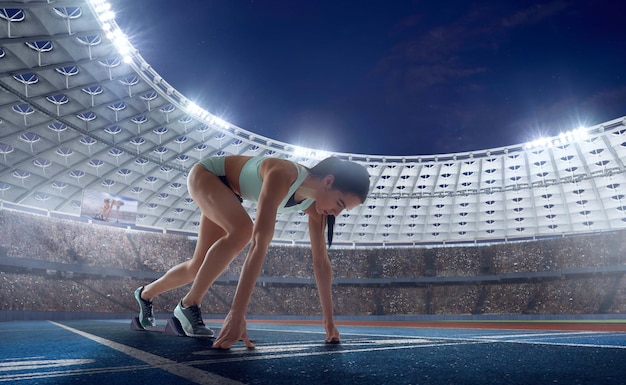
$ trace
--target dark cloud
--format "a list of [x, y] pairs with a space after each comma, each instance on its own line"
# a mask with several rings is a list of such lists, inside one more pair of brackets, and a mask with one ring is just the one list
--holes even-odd
[[511, 15], [502, 18], [502, 26], [508, 28], [512, 28], [540, 22], [547, 18], [556, 16], [568, 7], [567, 3], [563, 1], [552, 1], [554, 2], [535, 4], [520, 10]]

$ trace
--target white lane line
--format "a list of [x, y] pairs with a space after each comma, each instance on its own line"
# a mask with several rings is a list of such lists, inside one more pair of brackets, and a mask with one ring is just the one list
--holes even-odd
[[[370, 332], [341, 332], [341, 326], [339, 326], [340, 330], [340, 334], [343, 340], [344, 335], [345, 336], [372, 337], [404, 338], [413, 338], [418, 339], [423, 338], [431, 340], [436, 339], [446, 339], [436, 336], [418, 336], [398, 334], [385, 334]], [[248, 332], [252, 331], [269, 332], [287, 333], [298, 334], [306, 334], [325, 335], [326, 333], [321, 326], [321, 331], [305, 330], [296, 330], [290, 329], [272, 328], [274, 329], [266, 328], [255, 328], [248, 326]]]
[[[304, 354], [318, 355], [319, 351], [310, 351], [312, 349], [319, 349], [323, 347], [329, 346], [328, 350], [321, 352], [322, 355], [332, 351], [333, 347], [338, 351], [345, 353], [375, 351], [373, 350], [405, 349], [414, 347], [431, 346], [436, 343], [434, 340], [418, 339], [395, 339], [393, 340], [343, 340], [340, 345], [325, 345], [318, 342], [298, 342], [266, 344], [257, 345], [255, 349], [249, 349], [238, 346], [229, 350], [228, 353], [233, 354], [239, 353], [249, 355], [256, 355], [293, 352], [298, 351], [309, 351]], [[195, 355], [216, 355], [223, 356], [226, 352], [215, 349], [194, 352]], [[481, 341], [473, 341], [469, 343], [484, 343]], [[384, 345], [396, 345], [389, 347], [380, 347]], [[467, 342], [456, 342], [453, 344], [461, 344]], [[439, 342], [440, 346], [445, 342]]]
[[84, 369], [74, 369], [58, 371], [49, 371], [35, 372], [31, 371], [26, 373], [16, 373], [4, 375], [0, 375], [0, 382], [11, 382], [23, 380], [46, 379], [61, 377], [78, 376], [107, 373], [114, 373], [118, 374], [122, 372], [131, 371], [136, 373], [137, 371], [142, 370], [155, 369], [148, 365], [138, 365], [136, 366], [108, 367]]
[[581, 342], [577, 343], [569, 342], [545, 341], [536, 341], [535, 338], [546, 338], [555, 340], [563, 338], [570, 339], [589, 337], [601, 337], [612, 336], [606, 332], [586, 331], [576, 331], [574, 332], [533, 333], [523, 334], [497, 335], [485, 336], [474, 336], [475, 339], [497, 343], [498, 342], [524, 344], [558, 346], [595, 348], [612, 349], [626, 349], [626, 345], [613, 345], [593, 343], [585, 343]]
[[[409, 336], [402, 336], [386, 334], [370, 333], [342, 333], [342, 336], [384, 337], [396, 337], [413, 338], [417, 339], [422, 338], [432, 340], [449, 341], [453, 344], [461, 344], [464, 342], [469, 344], [482, 342], [487, 343], [509, 343], [528, 344], [558, 346], [581, 347], [616, 349], [626, 349], [626, 345], [588, 344], [580, 343], [542, 342], [521, 339], [517, 340], [514, 338], [553, 337], [573, 337], [596, 336], [607, 335], [607, 332], [593, 331], [574, 331], [570, 332], [527, 333], [497, 335], [480, 335], [453, 337], [431, 336], [421, 336], [417, 335]], [[275, 331], [283, 333], [297, 333], [324, 334], [324, 332], [288, 330], [284, 329], [271, 329], [260, 328], [248, 330], [269, 331]], [[422, 347], [427, 347], [430, 345], [422, 345]], [[452, 342], [457, 340], [457, 343]]]
[[[263, 354], [265, 351], [262, 346], [257, 345], [257, 349], [249, 350], [244, 347], [231, 348], [226, 354], [232, 354], [232, 357], [224, 357], [225, 352], [220, 352], [220, 358], [192, 361], [188, 364], [198, 365], [209, 364], [217, 364], [227, 362], [237, 362], [282, 359], [284, 358], [291, 359], [298, 357], [306, 357], [356, 353], [363, 353], [381, 351], [425, 348], [432, 347], [452, 346], [463, 345], [482, 344], [491, 343], [488, 341], [461, 341], [459, 342], [438, 342], [423, 344], [388, 346], [379, 346], [368, 348], [346, 349], [341, 349], [342, 345], [338, 345], [337, 350], [301, 352], [288, 351], [284, 353], [274, 354]], [[216, 353], [205, 350], [204, 355], [212, 355]]]
[[598, 334], [601, 332], [585, 331], [577, 331], [573, 332], [560, 332], [538, 333], [512, 334], [504, 335], [506, 334], [486, 335], [480, 335], [472, 338], [485, 339], [499, 339], [522, 338], [549, 337], [576, 336], [590, 335], [594, 334]]
[[501, 343], [525, 344], [536, 345], [559, 346], [573, 347], [590, 348], [616, 349], [626, 349], [626, 345], [610, 345], [598, 344], [574, 343], [552, 342], [543, 341], [517, 340], [486, 340], [485, 338], [484, 342]]
[[202, 385], [243, 385], [240, 382], [183, 364], [134, 348], [88, 333], [55, 322], [49, 321], [53, 324], [105, 346], [123, 353], [147, 363], [156, 368], [164, 370], [177, 376]]
[[45, 356], [33, 356], [29, 357], [20, 357], [10, 358], [12, 357], [4, 358], [0, 359], [0, 362], [8, 362], [19, 361], [28, 360], [45, 359]]
[[81, 365], [90, 364], [96, 361], [92, 359], [57, 359], [49, 360], [42, 359], [38, 360], [15, 360], [4, 362], [0, 362], [0, 372], [28, 370], [34, 370], [67, 366]]

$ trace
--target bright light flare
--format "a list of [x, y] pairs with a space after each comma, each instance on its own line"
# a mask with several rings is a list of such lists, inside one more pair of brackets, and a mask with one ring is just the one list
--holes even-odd
[[107, 12], [99, 13], [98, 16], [101, 22], [105, 23], [115, 19], [115, 13], [112, 11], [105, 11]]
[[211, 114], [207, 111], [195, 103], [190, 101], [186, 104], [186, 108], [188, 112], [202, 119], [211, 124], [217, 125], [221, 128], [225, 129], [229, 129], [231, 126], [231, 124], [223, 119]]
[[207, 111], [193, 102], [189, 102], [186, 106], [187, 109], [190, 113], [195, 115], [206, 121], [208, 121], [211, 116], [211, 114]]
[[298, 146], [294, 146], [292, 151], [295, 156], [303, 158], [324, 159], [330, 156], [331, 153], [323, 150], [313, 149]]
[[228, 129], [230, 127], [230, 123], [216, 116], [211, 116], [210, 123], [212, 123], [224, 129]]
[[579, 141], [585, 140], [588, 136], [588, 129], [582, 126], [574, 130], [564, 132], [554, 137], [549, 138], [543, 137], [527, 143], [525, 144], [525, 148], [527, 149], [540, 148], [538, 147], [550, 148], [556, 146], [560, 146]]

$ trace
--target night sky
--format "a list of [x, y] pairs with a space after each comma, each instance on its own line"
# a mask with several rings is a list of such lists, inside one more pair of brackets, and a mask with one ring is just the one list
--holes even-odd
[[528, 1], [438, 1], [371, 0], [353, 1], [328, 0], [113, 0], [118, 22], [140, 53], [166, 81], [203, 108], [248, 131], [288, 143], [332, 151], [382, 155], [429, 155], [478, 150], [517, 144], [584, 126], [589, 126], [626, 115], [626, 3], [618, 0], [532, 2]]

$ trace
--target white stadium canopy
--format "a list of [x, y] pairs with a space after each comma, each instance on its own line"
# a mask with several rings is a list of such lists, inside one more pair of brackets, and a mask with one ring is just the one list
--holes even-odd
[[[195, 234], [199, 221], [199, 212], [186, 191], [186, 175], [191, 166], [202, 157], [237, 154], [281, 157], [310, 166], [330, 154], [366, 165], [370, 173], [372, 188], [367, 203], [338, 217], [334, 243], [340, 246], [423, 245], [487, 242], [598, 232], [626, 228], [626, 181], [624, 166], [626, 158], [626, 120], [621, 118], [533, 143], [470, 152], [424, 156], [384, 156], [343, 153], [332, 153], [299, 147], [252, 133], [222, 120], [199, 107], [167, 83], [133, 47], [116, 24], [110, 5], [105, 1], [0, 1], [0, 199], [5, 207], [17, 206], [80, 218], [83, 190], [95, 190], [132, 198], [138, 201], [137, 227]], [[305, 216], [296, 213], [277, 217], [275, 242], [287, 244], [309, 243]], [[244, 201], [250, 215], [254, 217], [254, 205]]]

